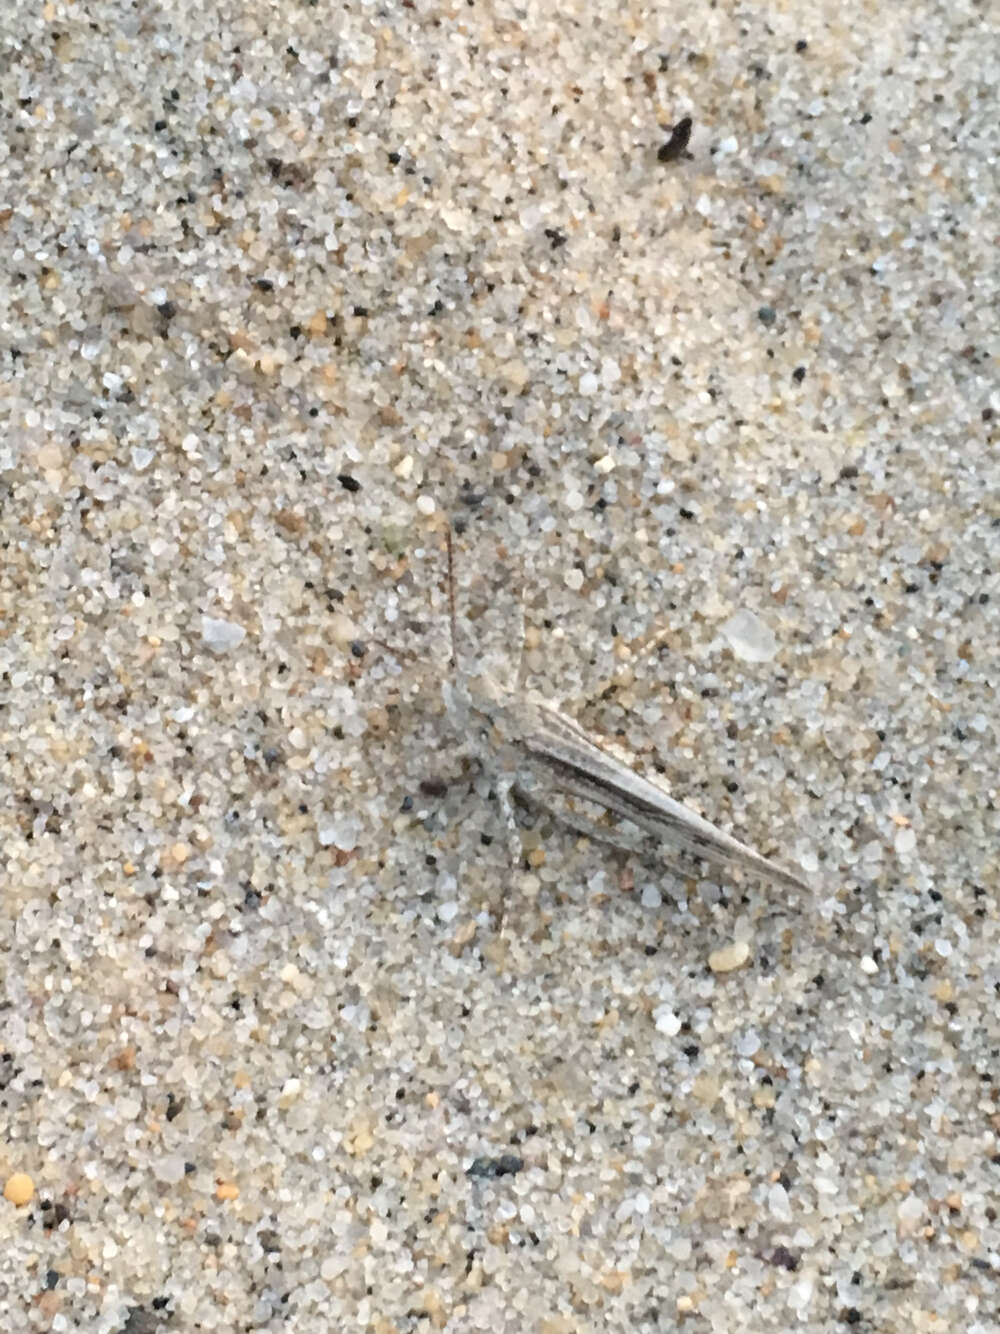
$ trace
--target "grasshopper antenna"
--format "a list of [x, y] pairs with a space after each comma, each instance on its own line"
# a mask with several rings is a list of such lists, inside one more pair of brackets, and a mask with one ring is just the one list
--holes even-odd
[[456, 669], [458, 660], [457, 649], [457, 625], [454, 568], [453, 537], [450, 522], [445, 529], [447, 556], [448, 590], [449, 613], [451, 642], [451, 667]]

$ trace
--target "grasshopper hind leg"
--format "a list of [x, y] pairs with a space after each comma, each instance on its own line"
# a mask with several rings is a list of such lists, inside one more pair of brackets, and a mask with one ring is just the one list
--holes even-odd
[[495, 791], [499, 808], [505, 824], [508, 853], [513, 867], [519, 866], [524, 857], [524, 849], [512, 796], [515, 781], [508, 776], [495, 781]]
[[646, 863], [651, 863], [684, 881], [693, 878], [700, 879], [705, 873], [693, 860], [686, 865], [681, 853], [674, 858], [665, 857], [662, 846], [653, 846], [648, 838], [641, 835], [631, 837], [590, 819], [582, 814], [564, 806], [556, 807], [533, 795], [526, 788], [516, 786], [516, 796], [522, 804], [547, 813], [566, 827], [589, 839], [615, 848]]

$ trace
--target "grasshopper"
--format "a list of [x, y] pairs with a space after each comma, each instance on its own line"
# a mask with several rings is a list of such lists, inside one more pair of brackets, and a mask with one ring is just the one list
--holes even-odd
[[[496, 791], [513, 837], [517, 837], [511, 797], [547, 811], [587, 836], [641, 855], [654, 853], [682, 875], [690, 875], [699, 862], [725, 870], [741, 869], [788, 889], [807, 890], [804, 880], [719, 828], [670, 795], [661, 784], [640, 774], [634, 758], [595, 739], [579, 724], [534, 690], [505, 686], [484, 670], [463, 671], [459, 662], [452, 533], [446, 529], [452, 677], [442, 683], [445, 706], [461, 734], [470, 738], [487, 771], [496, 774]], [[559, 803], [568, 797], [596, 805], [634, 826], [636, 835], [624, 835]]]

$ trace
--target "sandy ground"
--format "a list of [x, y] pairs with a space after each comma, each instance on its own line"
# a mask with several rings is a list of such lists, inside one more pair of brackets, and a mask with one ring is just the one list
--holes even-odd
[[[590, 1333], [605, 1331], [995, 1331], [1000, 1325], [999, 713], [998, 14], [988, 4], [430, 3], [15, 3], [0, 15], [0, 702], [3, 870], [0, 939], [0, 1322], [5, 1330]], [[490, 782], [441, 708], [449, 655], [443, 533], [456, 524], [461, 657], [517, 666], [522, 604], [529, 680], [712, 818], [804, 875], [808, 895], [732, 877], [685, 879], [538, 820], [515, 864]], [[684, 116], [694, 125], [686, 152], [658, 153]]]

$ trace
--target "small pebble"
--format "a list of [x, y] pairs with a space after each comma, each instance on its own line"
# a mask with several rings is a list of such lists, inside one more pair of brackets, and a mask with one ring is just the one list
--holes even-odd
[[680, 1032], [681, 1026], [681, 1021], [678, 1017], [669, 1007], [664, 1006], [658, 1008], [653, 1015], [655, 1026], [658, 1032], [671, 1037]]
[[166, 1185], [176, 1184], [183, 1180], [185, 1173], [185, 1165], [183, 1157], [179, 1154], [169, 1154], [154, 1161], [152, 1165], [152, 1171], [157, 1180]]
[[778, 1181], [770, 1186], [767, 1196], [767, 1206], [772, 1217], [781, 1222], [791, 1222], [792, 1214], [788, 1195], [786, 1190]]
[[62, 450], [58, 444], [50, 442], [41, 446], [37, 453], [38, 462], [43, 469], [50, 470], [60, 468], [63, 462]]
[[233, 622], [204, 615], [202, 619], [202, 641], [213, 652], [220, 654], [240, 645], [246, 636], [246, 630], [241, 626]]
[[660, 162], [673, 162], [682, 157], [689, 144], [693, 122], [691, 116], [685, 116], [672, 127], [669, 139], [659, 147], [657, 157]]
[[602, 383], [605, 388], [611, 388], [621, 380], [621, 371], [619, 363], [613, 358], [607, 357], [602, 360], [601, 367], [601, 379]]
[[905, 826], [896, 829], [894, 836], [894, 846], [896, 853], [905, 855], [913, 852], [916, 847], [916, 831], [910, 826]]
[[761, 1045], [760, 1036], [752, 1029], [738, 1037], [736, 1044], [736, 1050], [741, 1057], [747, 1058], [752, 1056], [760, 1049]]
[[746, 609], [741, 609], [722, 625], [721, 632], [738, 658], [748, 662], [765, 662], [774, 658], [778, 649], [778, 642], [773, 632], [756, 614]]
[[278, 1097], [278, 1105], [281, 1110], [287, 1110], [301, 1097], [302, 1089], [302, 1081], [294, 1076], [285, 1080]]
[[30, 1203], [34, 1196], [35, 1188], [33, 1180], [28, 1174], [21, 1172], [13, 1173], [6, 1181], [3, 1192], [4, 1198], [16, 1207], [22, 1207]]
[[330, 618], [328, 624], [330, 640], [339, 646], [343, 647], [358, 639], [358, 629], [354, 621], [343, 612], [335, 612]]
[[789, 1289], [787, 1299], [789, 1306], [800, 1313], [808, 1307], [812, 1299], [814, 1287], [813, 1280], [807, 1276], [799, 1280]]
[[360, 837], [361, 827], [359, 820], [353, 814], [345, 814], [339, 819], [320, 826], [318, 830], [318, 838], [321, 846], [325, 847], [334, 846], [345, 852], [353, 851]]
[[902, 1238], [914, 1236], [923, 1222], [926, 1210], [923, 1201], [917, 1196], [910, 1194], [897, 1206], [897, 1234]]
[[738, 969], [747, 963], [750, 957], [750, 947], [747, 941], [737, 941], [712, 952], [709, 956], [709, 966], [714, 973], [726, 973]]

